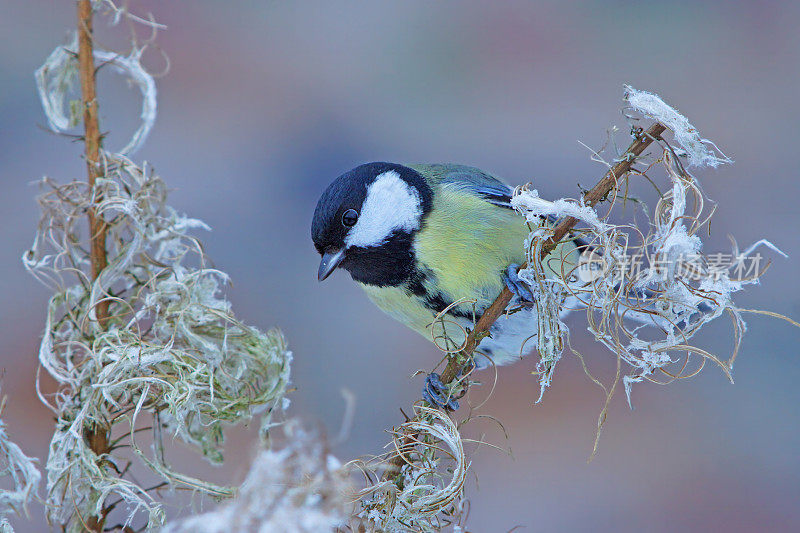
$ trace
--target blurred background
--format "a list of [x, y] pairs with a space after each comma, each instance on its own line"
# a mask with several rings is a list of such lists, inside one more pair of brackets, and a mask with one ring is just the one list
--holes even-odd
[[[172, 189], [171, 204], [214, 228], [201, 237], [212, 260], [235, 280], [229, 293], [239, 317], [260, 328], [281, 327], [294, 353], [292, 413], [336, 435], [344, 412], [343, 387], [357, 395], [355, 423], [347, 439], [332, 450], [341, 460], [378, 452], [388, 439], [385, 432], [419, 396], [423, 378], [410, 376], [416, 369], [430, 369], [439, 356], [431, 344], [378, 312], [344, 272], [319, 285], [309, 227], [316, 200], [332, 178], [365, 161], [457, 162], [481, 167], [515, 185], [532, 180], [544, 198], [573, 196], [604, 172], [577, 141], [599, 148], [610, 125], [626, 126], [620, 113], [623, 84], [657, 92], [687, 115], [697, 128], [736, 161], [736, 165], [699, 173], [706, 192], [720, 203], [706, 251], [729, 251], [728, 233], [745, 245], [766, 236], [791, 257], [776, 259], [762, 284], [739, 295], [738, 303], [800, 317], [798, 176], [796, 166], [800, 81], [800, 2], [426, 2], [221, 2], [209, 1], [131, 2], [132, 12], [153, 14], [168, 27], [156, 40], [171, 60], [170, 73], [159, 80], [159, 118], [138, 158], [150, 161]], [[634, 411], [627, 407], [623, 393], [614, 396], [597, 457], [587, 465], [603, 393], [585, 377], [575, 357], [565, 356], [542, 403], [534, 405], [538, 392], [534, 357], [500, 370], [497, 389], [480, 413], [501, 419], [509, 438], [491, 424], [474, 426], [470, 434], [512, 451], [510, 456], [485, 446], [475, 454], [469, 486], [471, 531], [651, 531], [783, 531], [800, 529], [800, 367], [796, 353], [800, 332], [786, 323], [752, 315], [731, 385], [711, 364], [697, 377], [665, 387], [646, 383], [633, 388]], [[35, 397], [33, 385], [48, 293], [23, 268], [19, 257], [31, 242], [38, 217], [35, 180], [46, 174], [61, 182], [85, 175], [80, 145], [47, 132], [32, 73], [75, 26], [74, 2], [1, 0], [0, 41], [0, 289], [0, 350], [8, 432], [29, 454], [45, 458], [53, 419]], [[101, 122], [110, 149], [120, 148], [137, 123], [139, 94], [112, 73], [101, 74]], [[222, 481], [240, 481], [256, 444], [252, 430], [232, 430], [225, 468], [195, 467]], [[571, 316], [572, 342], [601, 376], [613, 376], [614, 359], [585, 332], [585, 318]], [[732, 345], [723, 323], [697, 338], [700, 346], [726, 357]], [[100, 42], [124, 51], [125, 26], [109, 29], [98, 20]], [[19, 531], [42, 531], [44, 522], [36, 515], [32, 521], [13, 520]], [[145, 59], [154, 72], [165, 67], [158, 53]]]

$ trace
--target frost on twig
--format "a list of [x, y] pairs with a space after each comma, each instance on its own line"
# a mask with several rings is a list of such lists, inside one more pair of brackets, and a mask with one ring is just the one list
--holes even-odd
[[[78, 124], [80, 119], [79, 102], [73, 102], [67, 105], [67, 100], [74, 89], [78, 78], [78, 36], [76, 32], [68, 45], [57, 47], [35, 73], [36, 84], [49, 126], [55, 133], [67, 133]], [[156, 120], [157, 103], [157, 94], [155, 80], [141, 65], [141, 58], [145, 48], [134, 47], [127, 56], [107, 51], [95, 50], [94, 56], [99, 65], [108, 66], [125, 76], [130, 83], [137, 86], [142, 96], [141, 123], [128, 142], [118, 153], [123, 156], [132, 154], [141, 147], [149, 134]]]
[[[167, 204], [166, 184], [145, 164], [139, 166], [126, 157], [144, 142], [156, 118], [156, 89], [153, 77], [141, 66], [141, 54], [152, 40], [140, 46], [134, 41], [131, 53], [124, 55], [93, 48], [96, 67], [114, 69], [140, 90], [143, 100], [140, 124], [128, 143], [117, 154], [100, 148], [94, 188], [79, 180], [60, 185], [45, 177], [40, 202], [43, 213], [32, 247], [22, 256], [26, 269], [52, 289], [39, 356], [40, 364], [59, 384], [55, 394], [39, 394], [58, 418], [47, 461], [47, 509], [49, 519], [69, 530], [100, 529], [114, 508], [126, 527], [141, 511], [150, 527], [163, 523], [163, 510], [150, 491], [164, 486], [185, 488], [219, 497], [233, 496], [235, 489], [200, 480], [173, 470], [166, 458], [165, 439], [177, 438], [197, 448], [210, 462], [221, 462], [224, 425], [246, 421], [261, 413], [263, 436], [273, 423], [273, 413], [285, 408], [291, 356], [279, 331], [263, 332], [238, 321], [220, 290], [229, 280], [224, 273], [208, 265], [201, 243], [190, 232], [207, 228], [203, 222], [178, 213]], [[77, 124], [82, 114], [80, 101], [67, 103], [77, 87], [77, 35], [65, 46], [57, 47], [36, 73], [37, 88], [51, 129], [64, 134]], [[108, 264], [93, 278], [90, 244], [96, 244], [86, 230], [87, 213], [91, 213], [105, 233], [100, 248]], [[128, 469], [137, 458], [164, 482], [147, 489], [130, 478]], [[92, 10], [105, 8], [116, 23], [122, 15], [148, 26], [154, 33], [161, 25], [133, 16], [109, 0], [92, 2]], [[98, 307], [109, 308], [100, 321]], [[123, 456], [123, 447], [133, 452]]]
[[5, 425], [2, 420], [2, 415], [5, 405], [5, 396], [0, 401], [0, 479], [10, 479], [13, 484], [13, 489], [0, 489], [0, 532], [4, 533], [13, 531], [5, 515], [10, 511], [27, 514], [27, 504], [37, 495], [41, 474], [35, 463], [36, 460], [24, 454], [18, 445], [11, 441], [7, 433]]
[[[540, 354], [539, 370], [542, 391], [550, 384], [553, 369], [560, 356], [569, 331], [560, 318], [565, 309], [585, 308], [590, 332], [630, 369], [622, 379], [629, 403], [631, 385], [644, 379], [666, 382], [693, 375], [708, 361], [716, 363], [729, 378], [745, 327], [741, 312], [731, 297], [747, 285], [757, 283], [765, 268], [759, 265], [760, 255], [752, 255], [758, 246], [764, 245], [782, 254], [775, 246], [763, 239], [743, 252], [734, 245], [729, 261], [720, 260], [725, 255], [703, 253], [700, 231], [707, 226], [714, 210], [705, 207], [711, 203], [702, 191], [698, 179], [687, 171], [683, 161], [696, 166], [714, 166], [730, 160], [708, 149], [714, 145], [701, 137], [685, 118], [655, 95], [626, 87], [626, 98], [632, 107], [669, 127], [680, 150], [660, 139], [661, 148], [651, 159], [641, 158], [633, 172], [649, 180], [659, 167], [669, 180], [669, 190], [661, 195], [653, 212], [644, 211], [648, 222], [644, 228], [633, 224], [617, 224], [576, 200], [544, 201], [530, 186], [516, 190], [512, 204], [534, 226], [526, 243], [529, 267], [519, 275], [531, 284], [536, 294], [540, 321], [537, 341]], [[580, 259], [563, 260], [558, 277], [545, 277], [538, 251], [553, 230], [541, 222], [547, 215], [576, 217], [583, 225], [573, 235], [582, 246]], [[734, 350], [730, 357], [722, 358], [690, 343], [701, 327], [727, 313], [733, 321]], [[690, 366], [691, 356], [700, 356], [699, 368]], [[611, 202], [624, 203], [621, 199], [614, 197]], [[614, 390], [606, 389], [608, 399]]]
[[[350, 464], [364, 473], [368, 486], [357, 494], [362, 509], [355, 514], [361, 528], [350, 526], [352, 531], [385, 531], [392, 532], [415, 531], [441, 531], [447, 528], [459, 531], [464, 507], [463, 490], [469, 465], [458, 428], [444, 412], [432, 408], [416, 405], [414, 418], [403, 424], [394, 433], [393, 450], [388, 457], [379, 457], [372, 461], [355, 461]], [[391, 458], [399, 453], [404, 460], [399, 476], [393, 480], [379, 481], [383, 469]]]
[[632, 111], [641, 114], [662, 124], [672, 131], [675, 142], [681, 147], [682, 151], [676, 152], [686, 156], [688, 167], [715, 167], [732, 161], [720, 151], [713, 142], [702, 138], [697, 130], [691, 125], [686, 117], [682, 115], [674, 108], [665, 103], [658, 95], [649, 92], [637, 90], [627, 84], [624, 89], [624, 97]]
[[352, 505], [348, 495], [353, 493], [348, 472], [328, 451], [327, 445], [321, 436], [302, 429], [296, 420], [292, 420], [283, 425], [286, 436], [286, 447], [276, 450], [263, 450], [257, 455], [236, 498], [212, 511], [196, 515], [168, 525], [163, 533], [224, 533], [232, 531], [247, 531], [301, 533], [314, 533], [333, 530], [345, 524]]
[[[291, 359], [279, 331], [262, 332], [237, 321], [219, 290], [228, 280], [224, 273], [208, 266], [200, 243], [189, 231], [206, 227], [201, 221], [181, 215], [166, 204], [166, 186], [148, 167], [139, 167], [122, 156], [104, 153], [104, 177], [98, 180], [95, 193], [102, 193], [95, 209], [108, 223], [108, 265], [96, 280], [90, 281], [88, 251], [80, 245], [85, 213], [93, 197], [81, 181], [60, 185], [44, 179], [45, 194], [39, 199], [44, 214], [32, 247], [23, 257], [26, 268], [55, 291], [50, 300], [39, 357], [41, 365], [60, 385], [56, 395], [42, 398], [59, 418], [47, 461], [49, 518], [62, 524], [73, 518], [75, 508], [83, 516], [99, 513], [112, 495], [123, 499], [132, 517], [137, 510], [147, 511], [151, 525], [161, 520], [160, 506], [141, 487], [117, 474], [123, 468], [110, 448], [107, 457], [97, 458], [85, 441], [86, 428], [119, 429], [138, 457], [169, 483], [220, 496], [233, 495], [233, 489], [221, 487], [174, 472], [164, 457], [161, 432], [166, 431], [198, 448], [212, 462], [222, 461], [223, 424], [245, 421], [261, 410], [264, 430], [269, 427], [271, 410], [283, 407]], [[105, 328], [99, 326], [93, 311], [101, 300], [109, 301], [111, 318]], [[149, 451], [138, 444], [134, 431], [150, 424], [154, 446]]]
[[[184, 488], [218, 497], [234, 496], [235, 488], [220, 486], [173, 470], [166, 457], [165, 441], [176, 438], [196, 448], [212, 463], [222, 462], [223, 426], [261, 417], [262, 436], [279, 419], [272, 416], [286, 408], [291, 356], [279, 331], [263, 332], [238, 321], [220, 290], [229, 280], [223, 272], [211, 267], [193, 231], [208, 229], [204, 223], [176, 212], [167, 203], [166, 184], [145, 164], [139, 165], [127, 158], [146, 138], [156, 118], [156, 89], [153, 77], [141, 66], [141, 54], [152, 40], [139, 47], [135, 39], [131, 53], [124, 55], [100, 50], [92, 40], [96, 67], [114, 69], [140, 90], [143, 100], [140, 125], [126, 146], [116, 153], [100, 148], [97, 161], [90, 161], [94, 186], [75, 181], [61, 185], [45, 177], [40, 202], [43, 214], [31, 249], [22, 256], [26, 269], [55, 292], [49, 301], [38, 361], [57, 383], [56, 393], [39, 395], [57, 417], [46, 466], [48, 519], [68, 530], [102, 530], [112, 511], [120, 517], [120, 527], [128, 526], [140, 512], [150, 528], [163, 523], [163, 510], [151, 492], [164, 486]], [[68, 45], [56, 48], [36, 73], [37, 87], [50, 128], [64, 134], [77, 125], [82, 113], [81, 101], [66, 103], [76, 90], [78, 41], [75, 36]], [[87, 212], [103, 232], [101, 270], [92, 276], [94, 236], [87, 234]], [[91, 10], [105, 8], [116, 23], [123, 15], [156, 31], [161, 25], [135, 17], [109, 0], [92, 2]], [[163, 481], [149, 489], [130, 478], [130, 467], [137, 459]], [[80, 15], [91, 23], [91, 13]]]

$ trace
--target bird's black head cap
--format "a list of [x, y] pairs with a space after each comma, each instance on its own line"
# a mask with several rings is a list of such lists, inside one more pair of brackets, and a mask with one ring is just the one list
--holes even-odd
[[[345, 253], [336, 259], [358, 282], [379, 285], [396, 285], [408, 277], [413, 257], [411, 249], [411, 238], [432, 206], [432, 190], [426, 181], [416, 170], [399, 164], [383, 162], [374, 162], [361, 165], [342, 175], [329, 185], [317, 203], [312, 223], [311, 234], [316, 250], [324, 257], [340, 250]], [[401, 224], [386, 235], [376, 234], [376, 242], [368, 242], [362, 236], [375, 226], [374, 220], [362, 220], [360, 228], [352, 221], [361, 215], [370, 187], [379, 179], [390, 175], [396, 190], [409, 192], [413, 197], [419, 220], [417, 226]], [[402, 202], [407, 196], [397, 198], [399, 204], [391, 205], [392, 198], [388, 197], [385, 205], [381, 205], [381, 209], [402, 211]], [[330, 271], [324, 273], [321, 265], [319, 279], [324, 279]], [[350, 235], [352, 230], [361, 235]], [[406, 184], [398, 188], [397, 183]], [[371, 215], [365, 212], [364, 217]]]

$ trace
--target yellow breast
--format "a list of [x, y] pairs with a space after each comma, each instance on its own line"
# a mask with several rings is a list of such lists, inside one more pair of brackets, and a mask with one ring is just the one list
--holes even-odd
[[[458, 310], [471, 316], [476, 310], [478, 316], [500, 293], [504, 286], [503, 274], [510, 264], [522, 264], [525, 260], [524, 243], [529, 231], [524, 218], [510, 209], [494, 205], [452, 184], [443, 184], [435, 195], [434, 206], [415, 238], [414, 249], [418, 268], [428, 271], [433, 275], [424, 281], [425, 289], [431, 294], [439, 293], [446, 302], [454, 302], [465, 297], [471, 301], [458, 306]], [[426, 307], [423, 298], [415, 295], [404, 285], [396, 287], [381, 287], [362, 285], [370, 299], [387, 314], [428, 338], [441, 334], [442, 327], [450, 327], [440, 323], [431, 329], [436, 312]], [[576, 246], [572, 243], [564, 243], [552, 255], [563, 256], [572, 252]], [[456, 341], [464, 335], [451, 326], [446, 334]], [[470, 322], [462, 318], [458, 323]]]
[[434, 202], [434, 207], [416, 238], [414, 249], [418, 262], [433, 272], [437, 280], [437, 287], [451, 302], [465, 297], [478, 300], [477, 305], [481, 309], [492, 302], [503, 288], [502, 274], [511, 263], [524, 263], [524, 240], [528, 232], [524, 218], [509, 209], [493, 205], [470, 193], [461, 190], [456, 186], [447, 184], [442, 186]]

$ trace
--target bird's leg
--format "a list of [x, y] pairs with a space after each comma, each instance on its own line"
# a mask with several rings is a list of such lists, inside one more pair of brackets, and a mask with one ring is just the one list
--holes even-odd
[[435, 373], [431, 373], [426, 378], [422, 393], [423, 400], [434, 406], [451, 411], [456, 411], [459, 407], [459, 403], [451, 394], [448, 386], [442, 382], [439, 374]]
[[535, 301], [535, 299], [527, 283], [520, 279], [517, 272], [520, 266], [517, 264], [510, 264], [503, 275], [503, 279], [509, 290], [519, 298], [523, 302], [531, 303]]

